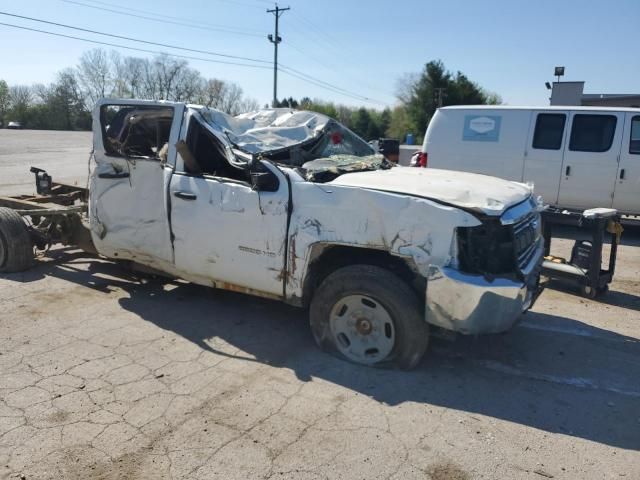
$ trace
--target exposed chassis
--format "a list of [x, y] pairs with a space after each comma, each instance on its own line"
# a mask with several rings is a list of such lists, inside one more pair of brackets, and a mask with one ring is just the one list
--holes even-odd
[[32, 245], [40, 250], [45, 250], [51, 245], [57, 243], [76, 246], [88, 252], [95, 252], [89, 231], [85, 223], [87, 209], [88, 189], [81, 187], [53, 182], [48, 193], [44, 194], [8, 196], [0, 196], [0, 207], [8, 208], [23, 217]]

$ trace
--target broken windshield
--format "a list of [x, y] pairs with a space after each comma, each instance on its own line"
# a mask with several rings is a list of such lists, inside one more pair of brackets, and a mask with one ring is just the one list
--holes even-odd
[[298, 167], [312, 160], [340, 155], [363, 156], [373, 155], [375, 151], [368, 143], [344, 126], [324, 114], [307, 111], [295, 111], [287, 109], [267, 109], [234, 117], [212, 109], [202, 109], [201, 113], [206, 122], [225, 136], [235, 148], [248, 154], [276, 162]]
[[233, 117], [222, 112], [208, 108], [201, 110], [202, 117], [214, 129], [227, 138], [233, 147], [237, 157], [246, 156], [267, 160], [294, 167], [310, 182], [329, 182], [338, 176], [349, 172], [388, 169], [392, 166], [383, 156], [377, 154], [371, 145], [340, 123], [323, 114], [307, 111], [298, 111], [287, 109], [269, 109], [243, 114]]

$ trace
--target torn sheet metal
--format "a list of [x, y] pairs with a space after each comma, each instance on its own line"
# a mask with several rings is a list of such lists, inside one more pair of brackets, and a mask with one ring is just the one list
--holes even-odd
[[243, 150], [252, 153], [263, 153], [293, 146], [308, 141], [320, 135], [331, 119], [324, 115], [318, 113], [303, 111], [293, 111], [289, 109], [268, 109], [241, 115], [234, 117], [213, 109], [203, 108], [201, 114], [211, 126], [227, 134], [230, 140]]
[[302, 293], [302, 282], [307, 270], [313, 245], [318, 243], [354, 246], [387, 251], [394, 255], [409, 259], [425, 277], [431, 264], [450, 265], [455, 251], [455, 227], [480, 225], [480, 221], [471, 214], [457, 208], [425, 199], [367, 189], [347, 187], [330, 182], [323, 184], [312, 184], [299, 177], [292, 184], [294, 204], [290, 235], [288, 295], [300, 297]]

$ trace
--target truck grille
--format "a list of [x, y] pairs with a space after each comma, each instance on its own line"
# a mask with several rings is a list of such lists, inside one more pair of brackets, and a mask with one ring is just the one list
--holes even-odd
[[500, 218], [496, 217], [482, 218], [482, 224], [472, 227], [457, 227], [459, 269], [464, 272], [489, 276], [500, 275], [520, 277], [529, 273], [528, 268], [536, 254], [541, 234], [541, 225], [540, 216], [531, 200], [508, 209]]
[[537, 214], [533, 213], [516, 222], [513, 226], [514, 249], [519, 270], [523, 270], [529, 263], [535, 253], [538, 239], [540, 235], [540, 220]]

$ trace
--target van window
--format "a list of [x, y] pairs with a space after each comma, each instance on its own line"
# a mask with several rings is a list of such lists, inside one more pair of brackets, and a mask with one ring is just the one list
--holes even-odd
[[570, 145], [570, 150], [574, 151], [593, 152], [604, 152], [610, 149], [613, 141], [617, 120], [616, 116], [610, 115], [599, 115], [579, 114], [574, 116], [571, 134]]
[[630, 154], [640, 154], [640, 116], [633, 116], [631, 124], [631, 133], [629, 151]]
[[538, 115], [537, 117], [533, 140], [532, 147], [537, 149], [558, 150], [561, 148], [566, 118], [566, 114], [547, 114], [543, 113]]

